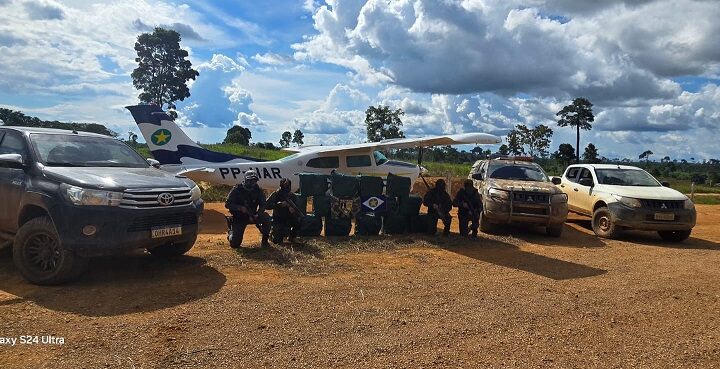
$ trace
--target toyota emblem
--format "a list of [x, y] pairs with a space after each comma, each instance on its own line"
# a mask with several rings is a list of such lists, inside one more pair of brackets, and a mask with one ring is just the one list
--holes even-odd
[[157, 201], [160, 205], [167, 206], [171, 205], [174, 203], [175, 199], [174, 195], [170, 193], [163, 193], [158, 196]]

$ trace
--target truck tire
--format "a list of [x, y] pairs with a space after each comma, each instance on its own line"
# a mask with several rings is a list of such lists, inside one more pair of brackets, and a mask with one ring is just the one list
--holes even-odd
[[546, 229], [546, 235], [552, 237], [561, 237], [564, 227], [563, 223], [559, 225], [555, 225], [547, 226]]
[[495, 228], [493, 224], [487, 219], [485, 217], [483, 212], [480, 212], [480, 215], [478, 223], [479, 223], [479, 228], [481, 232], [489, 234], [493, 232]]
[[25, 278], [32, 283], [40, 285], [58, 285], [69, 281], [78, 276], [87, 267], [87, 259], [79, 256], [73, 251], [63, 246], [52, 220], [48, 217], [39, 217], [31, 220], [24, 224], [18, 231], [14, 240], [13, 251], [14, 264]]
[[600, 237], [605, 238], [613, 239], [619, 237], [622, 232], [621, 228], [616, 225], [613, 220], [613, 216], [611, 211], [606, 207], [601, 207], [596, 210], [593, 214], [592, 221], [592, 228], [595, 234]]
[[667, 241], [677, 242], [681, 242], [689, 238], [691, 234], [692, 230], [684, 230], [680, 231], [658, 231], [659, 236], [664, 240]]
[[152, 255], [158, 257], [165, 258], [179, 256], [184, 254], [190, 250], [193, 246], [196, 240], [196, 236], [190, 240], [185, 242], [173, 242], [158, 246], [146, 250]]

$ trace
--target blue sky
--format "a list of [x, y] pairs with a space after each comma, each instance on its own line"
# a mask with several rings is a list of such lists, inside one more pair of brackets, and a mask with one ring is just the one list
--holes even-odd
[[178, 104], [180, 119], [192, 138], [202, 142], [219, 142], [234, 123], [251, 128], [254, 142], [278, 142], [281, 132], [298, 128], [306, 132], [306, 143], [348, 143], [364, 141], [364, 111], [368, 105], [382, 104], [404, 109], [404, 132], [409, 136], [480, 131], [503, 135], [516, 124], [546, 124], [554, 128], [553, 151], [560, 143], [574, 143], [573, 131], [555, 126], [555, 113], [576, 96], [588, 97], [595, 105], [596, 122], [592, 131], [583, 133], [581, 147], [592, 141], [604, 157], [634, 157], [646, 149], [675, 158], [720, 158], [720, 147], [715, 143], [720, 122], [720, 57], [716, 38], [720, 31], [720, 8], [712, 1], [678, 0], [623, 1], [513, 0], [396, 0], [194, 1], [190, 2], [139, 0], [112, 3], [83, 0], [0, 0], [0, 105], [47, 119], [103, 123], [124, 134], [136, 128], [124, 106], [138, 102], [128, 74], [135, 68], [133, 45], [137, 35], [158, 26], [173, 28], [183, 35], [182, 44], [200, 75], [192, 84], [190, 98]]

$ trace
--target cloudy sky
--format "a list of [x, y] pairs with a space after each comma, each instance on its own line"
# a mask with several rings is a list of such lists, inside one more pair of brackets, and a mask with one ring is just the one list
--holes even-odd
[[720, 40], [720, 2], [713, 0], [442, 0], [368, 0], [178, 1], [0, 0], [0, 105], [46, 119], [103, 123], [124, 134], [136, 128], [124, 106], [138, 102], [129, 74], [136, 66], [133, 46], [137, 36], [157, 26], [176, 29], [200, 76], [191, 86], [191, 97], [179, 104], [182, 123], [194, 139], [204, 142], [220, 142], [229, 126], [239, 124], [252, 129], [254, 141], [278, 141], [281, 132], [298, 128], [306, 132], [306, 143], [348, 143], [364, 141], [364, 111], [368, 105], [382, 104], [403, 109], [406, 136], [480, 131], [502, 135], [516, 124], [549, 125], [554, 129], [553, 150], [563, 142], [575, 143], [573, 130], [555, 126], [555, 112], [580, 95], [593, 101], [596, 118], [592, 132], [583, 132], [581, 147], [592, 141], [604, 157], [635, 157], [648, 148], [659, 158], [666, 155], [676, 158], [720, 158]]

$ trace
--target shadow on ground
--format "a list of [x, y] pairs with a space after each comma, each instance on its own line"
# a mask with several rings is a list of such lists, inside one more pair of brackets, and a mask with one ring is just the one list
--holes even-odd
[[481, 261], [490, 263], [500, 266], [530, 273], [555, 280], [565, 280], [598, 276], [607, 273], [606, 270], [550, 257], [522, 250], [517, 246], [501, 241], [484, 238], [472, 240], [452, 236], [450, 242], [444, 242], [433, 239], [428, 240], [433, 244], [442, 249]]
[[139, 312], [153, 311], [180, 305], [209, 296], [217, 292], [225, 283], [226, 277], [214, 268], [207, 265], [204, 259], [188, 256], [184, 256], [168, 260], [161, 260], [140, 252], [132, 254], [91, 259], [88, 270], [76, 281], [60, 286], [45, 287], [32, 285], [25, 281], [14, 267], [11, 258], [0, 259], [0, 290], [19, 297], [22, 301], [27, 300], [51, 310], [69, 312], [87, 316], [113, 316]]
[[[666, 241], [659, 237], [658, 232], [650, 231], [625, 230], [617, 240], [636, 244], [639, 246], [649, 246], [682, 249], [697, 249], [720, 250], [720, 245], [719, 243], [703, 239], [692, 237], [682, 242]], [[567, 221], [578, 226], [592, 232], [591, 220], [587, 219], [575, 219]], [[599, 240], [603, 240], [598, 237], [592, 235]]]

